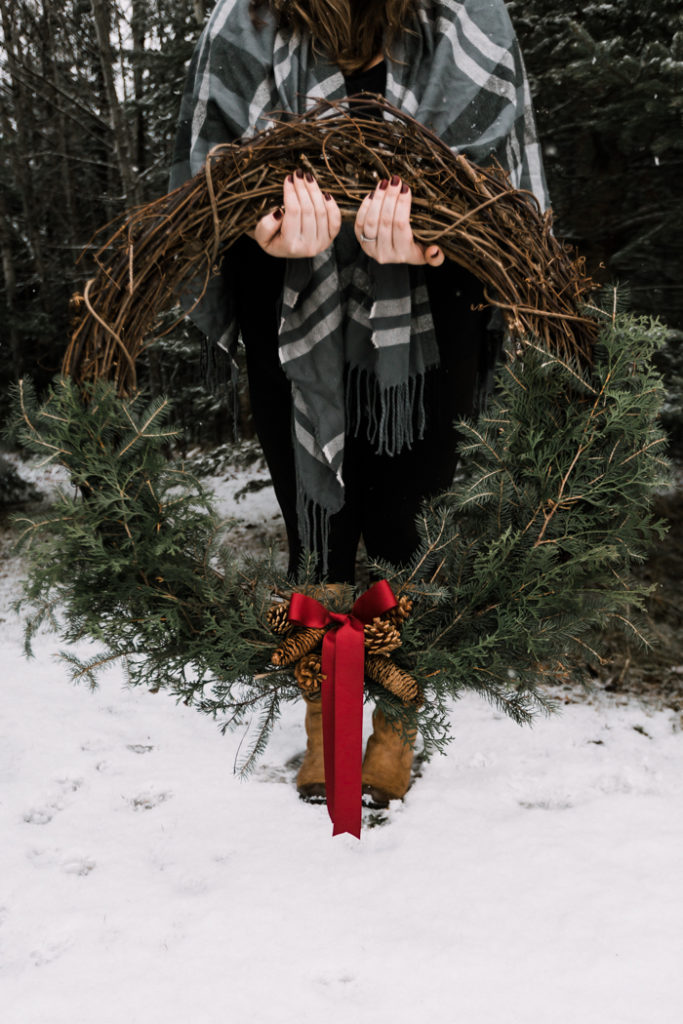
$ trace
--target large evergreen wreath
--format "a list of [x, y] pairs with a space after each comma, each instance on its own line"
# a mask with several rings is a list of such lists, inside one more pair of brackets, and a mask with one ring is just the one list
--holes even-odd
[[[662, 437], [655, 422], [663, 391], [649, 359], [665, 333], [656, 323], [624, 314], [604, 318], [592, 368], [582, 373], [531, 344], [499, 370], [498, 387], [485, 414], [475, 423], [461, 423], [463, 476], [453, 489], [426, 506], [420, 520], [421, 547], [407, 571], [378, 566], [397, 593], [415, 601], [392, 659], [415, 679], [423, 695], [423, 706], [406, 705], [371, 680], [366, 690], [391, 714], [417, 720], [429, 748], [446, 738], [448, 701], [465, 689], [475, 689], [521, 723], [549, 704], [540, 683], [567, 676], [577, 649], [589, 660], [600, 657], [596, 631], [617, 624], [630, 634], [638, 631], [630, 617], [647, 591], [631, 583], [629, 565], [643, 557], [656, 525], [648, 508], [649, 495], [662, 476]], [[61, 493], [48, 517], [25, 521], [24, 540], [30, 543], [26, 597], [32, 607], [26, 642], [41, 623], [51, 619], [68, 643], [92, 637], [101, 649], [85, 662], [66, 652], [74, 677], [95, 684], [98, 669], [124, 658], [131, 684], [164, 689], [201, 709], [238, 724], [257, 712], [262, 726], [244, 764], [260, 753], [283, 700], [297, 699], [300, 689], [290, 667], [267, 667], [280, 638], [267, 622], [274, 595], [286, 597], [293, 587], [268, 557], [241, 559], [230, 545], [230, 524], [219, 524], [203, 487], [165, 455], [167, 401], [120, 400], [110, 382], [91, 384], [86, 405], [74, 381], [63, 377], [40, 407], [28, 387], [20, 389], [20, 436], [24, 444], [67, 468], [75, 491]], [[351, 588], [332, 597], [341, 611], [351, 607]]]
[[[632, 617], [647, 590], [632, 583], [628, 566], [643, 557], [653, 533], [661, 529], [649, 511], [649, 495], [663, 478], [663, 438], [656, 422], [663, 391], [650, 359], [665, 333], [656, 322], [615, 311], [584, 307], [586, 283], [530, 200], [513, 191], [498, 173], [479, 172], [442, 148], [437, 150], [429, 188], [452, 189], [459, 215], [449, 225], [439, 204], [439, 242], [488, 282], [490, 300], [505, 310], [513, 340], [487, 409], [477, 421], [460, 424], [462, 471], [452, 489], [426, 505], [419, 521], [421, 545], [409, 567], [375, 566], [401, 600], [400, 608], [366, 628], [366, 691], [389, 715], [421, 728], [428, 752], [446, 741], [449, 702], [464, 689], [475, 689], [521, 723], [552, 704], [541, 683], [567, 676], [577, 657], [599, 659], [599, 630], [617, 623], [630, 633], [638, 631]], [[41, 521], [26, 519], [23, 537], [29, 548], [27, 647], [37, 627], [49, 619], [68, 643], [91, 637], [101, 649], [86, 661], [66, 652], [74, 677], [95, 685], [98, 669], [124, 658], [130, 683], [169, 692], [235, 725], [256, 714], [261, 725], [242, 765], [247, 769], [262, 749], [282, 704], [319, 680], [314, 648], [321, 638], [287, 634], [281, 611], [293, 589], [271, 556], [244, 558], [230, 546], [230, 524], [219, 524], [206, 491], [167, 455], [169, 402], [146, 402], [132, 387], [141, 334], [131, 327], [144, 309], [144, 331], [151, 326], [145, 270], [165, 268], [157, 250], [146, 264], [134, 251], [137, 236], [147, 245], [175, 209], [186, 215], [191, 197], [197, 225], [197, 186], [191, 184], [187, 193], [144, 215], [137, 211], [117, 233], [123, 247], [86, 293], [87, 316], [77, 326], [63, 375], [40, 404], [28, 384], [19, 386], [15, 429], [24, 444], [66, 468], [73, 486]], [[216, 255], [215, 215], [221, 204], [242, 211], [230, 230], [238, 235], [270, 200], [260, 185], [246, 220], [244, 196], [234, 199], [235, 178], [210, 183], [206, 245]], [[324, 178], [335, 158], [326, 143], [324, 167], [311, 164], [330, 190], [350, 201], [364, 185], [362, 157], [354, 164], [354, 181]], [[239, 164], [239, 188], [247, 188], [256, 143], [233, 147], [221, 167]], [[118, 304], [116, 325], [106, 317], [116, 291], [105, 293], [116, 270], [127, 280], [128, 323]], [[516, 227], [525, 244], [506, 243], [506, 260], [492, 269], [481, 254]], [[428, 132], [419, 170], [400, 168], [418, 197], [433, 141]], [[331, 610], [348, 611], [355, 597], [350, 587], [338, 587], [324, 595]], [[315, 592], [312, 563], [303, 569], [297, 588]], [[412, 122], [410, 146], [399, 148], [404, 163], [421, 129]], [[534, 270], [520, 274], [515, 253], [523, 251]], [[393, 158], [400, 124], [386, 127]], [[273, 133], [263, 137], [267, 160], [272, 159]], [[375, 165], [382, 155], [379, 138], [370, 152]], [[340, 161], [349, 161], [337, 124]], [[536, 259], [540, 252], [550, 269], [546, 275]], [[178, 268], [180, 247], [167, 256]], [[311, 145], [311, 121], [302, 137]]]

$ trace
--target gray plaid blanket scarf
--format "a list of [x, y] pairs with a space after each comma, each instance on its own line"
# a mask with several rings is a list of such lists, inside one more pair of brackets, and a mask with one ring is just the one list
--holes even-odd
[[[361, 410], [348, 396], [366, 396], [371, 413], [364, 428], [378, 452], [398, 453], [423, 430], [422, 383], [425, 372], [439, 363], [423, 270], [402, 265], [379, 265], [364, 254], [346, 224], [332, 247], [310, 260], [287, 260], [279, 337], [280, 360], [292, 387], [293, 433], [299, 502], [299, 530], [305, 548], [326, 551], [329, 516], [344, 506], [342, 471], [345, 436], [360, 425], [349, 421], [350, 409]], [[528, 84], [518, 44], [503, 0], [422, 0], [412, 33], [406, 33], [387, 62], [386, 100], [434, 130], [452, 148], [485, 165], [493, 155], [510, 173], [513, 186], [532, 190], [545, 206], [545, 185]], [[341, 99], [347, 92], [339, 67], [312, 53], [311, 41], [279, 27], [272, 13], [264, 13], [265, 26], [257, 30], [250, 19], [248, 0], [219, 0], [194, 50], [182, 102], [171, 179], [172, 189], [200, 171], [212, 146], [252, 135], [273, 123], [267, 113], [280, 109], [302, 114], [320, 98]], [[237, 326], [223, 282], [216, 276], [192, 317], [212, 343], [230, 353], [237, 341]], [[452, 344], [458, 344], [456, 323]]]

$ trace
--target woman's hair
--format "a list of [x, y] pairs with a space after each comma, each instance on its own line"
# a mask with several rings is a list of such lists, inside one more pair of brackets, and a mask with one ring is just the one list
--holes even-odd
[[274, 11], [279, 23], [297, 30], [310, 32], [314, 48], [338, 64], [343, 73], [347, 74], [365, 67], [380, 51], [384, 42], [390, 56], [391, 47], [401, 33], [409, 30], [420, 0], [250, 0], [252, 20], [259, 25], [258, 10], [267, 4]]

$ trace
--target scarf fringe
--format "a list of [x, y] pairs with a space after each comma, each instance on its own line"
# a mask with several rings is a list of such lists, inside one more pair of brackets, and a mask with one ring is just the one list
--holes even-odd
[[314, 553], [319, 557], [322, 577], [326, 577], [328, 572], [330, 521], [332, 513], [304, 491], [300, 476], [297, 482], [297, 518], [298, 530], [302, 546], [305, 551]]
[[423, 439], [426, 423], [426, 416], [424, 402], [424, 374], [418, 374], [399, 384], [383, 387], [374, 374], [361, 367], [351, 367], [346, 384], [346, 420], [350, 434], [357, 437], [364, 431], [369, 442], [375, 446], [376, 454], [398, 455], [405, 449], [410, 449], [415, 441]]
[[[383, 389], [374, 376], [361, 368], [353, 368], [348, 375], [346, 391], [346, 405], [347, 421], [356, 437], [365, 429], [368, 441], [375, 446], [377, 454], [396, 455], [424, 436], [426, 417], [424, 405], [424, 374], [416, 375], [406, 382]], [[331, 511], [304, 490], [301, 473], [297, 473], [297, 518], [299, 534], [303, 549], [316, 554], [320, 561], [320, 568], [323, 578], [328, 574]]]

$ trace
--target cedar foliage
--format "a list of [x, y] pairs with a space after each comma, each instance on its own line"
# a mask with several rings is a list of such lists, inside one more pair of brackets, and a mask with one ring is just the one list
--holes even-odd
[[[614, 624], [644, 641], [634, 616], [649, 588], [633, 584], [628, 568], [643, 557], [652, 535], [663, 530], [648, 511], [650, 493], [664, 479], [663, 438], [657, 424], [663, 386], [650, 361], [666, 335], [662, 325], [633, 315], [604, 313], [593, 367], [580, 371], [527, 340], [522, 351], [503, 365], [491, 405], [477, 423], [461, 423], [464, 475], [449, 492], [426, 506], [420, 521], [422, 546], [406, 571], [379, 565], [397, 594], [413, 599], [412, 615], [402, 625], [402, 645], [391, 657], [414, 678], [425, 698], [423, 707], [408, 709], [370, 679], [365, 689], [390, 716], [421, 727], [428, 751], [445, 744], [450, 700], [473, 688], [520, 723], [553, 706], [542, 681], [567, 678], [571, 656], [597, 660], [591, 634]], [[69, 645], [91, 637], [101, 650], [87, 659], [68, 653], [74, 679], [96, 685], [97, 671], [115, 659], [125, 659], [131, 684], [165, 689], [228, 724], [257, 715], [260, 724], [244, 762], [248, 768], [263, 748], [283, 701], [298, 698], [298, 688], [290, 667], [265, 667], [277, 640], [267, 621], [273, 593], [288, 594], [292, 587], [271, 559], [242, 560], [230, 546], [229, 524], [221, 528], [200, 485], [164, 456], [166, 401], [118, 400], [111, 383], [90, 384], [85, 404], [72, 380], [59, 379], [42, 406], [24, 386], [20, 387], [14, 427], [22, 443], [67, 467], [75, 491], [61, 494], [50, 514], [40, 521], [22, 519], [30, 566], [25, 597], [28, 650], [36, 628], [49, 620]], [[304, 564], [300, 585], [313, 582]]]

